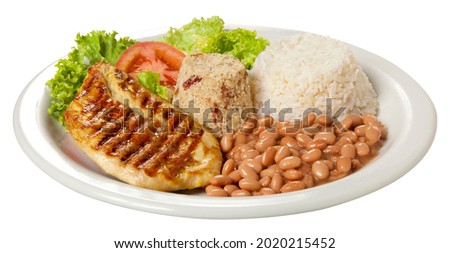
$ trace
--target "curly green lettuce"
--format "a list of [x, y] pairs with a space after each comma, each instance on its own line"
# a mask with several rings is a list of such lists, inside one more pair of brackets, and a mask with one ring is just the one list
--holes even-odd
[[57, 69], [53, 78], [45, 84], [50, 88], [51, 104], [48, 110], [49, 114], [57, 120], [62, 125], [64, 125], [64, 112], [76, 94], [87, 74], [87, 69], [92, 65], [101, 60], [112, 64], [116, 63], [123, 51], [133, 44], [137, 41], [127, 37], [116, 39], [117, 32], [108, 33], [104, 31], [93, 31], [85, 35], [77, 34], [75, 41], [76, 44], [66, 58], [60, 59], [55, 65]]
[[160, 74], [155, 72], [148, 71], [144, 71], [136, 74], [136, 76], [138, 80], [142, 85], [153, 93], [159, 96], [168, 101], [171, 101], [172, 97], [172, 92], [167, 87], [160, 85]]
[[263, 38], [258, 38], [256, 31], [251, 31], [246, 29], [240, 28], [229, 30], [224, 29], [224, 21], [217, 16], [206, 19], [194, 19], [189, 23], [178, 29], [172, 28], [161, 38], [161, 41], [171, 45], [188, 54], [199, 53], [218, 53], [231, 55], [241, 60], [247, 69], [251, 69], [258, 54], [264, 50], [267, 45], [269, 45], [269, 41]]

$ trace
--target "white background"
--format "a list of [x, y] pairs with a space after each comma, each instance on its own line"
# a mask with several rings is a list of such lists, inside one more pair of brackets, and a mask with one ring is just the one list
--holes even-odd
[[[336, 241], [334, 252], [405, 252], [411, 251], [442, 252], [450, 248], [448, 239], [449, 215], [450, 171], [448, 159], [449, 100], [448, 93], [450, 65], [449, 7], [438, 1], [373, 1], [365, 3], [361, 1], [199, 1], [119, 1], [2, 1], [0, 8], [1, 123], [0, 210], [0, 252], [127, 252], [127, 250], [115, 250], [113, 240], [176, 239], [180, 240], [195, 239], [208, 240], [214, 237], [224, 240], [236, 239], [254, 241], [259, 237], [334, 237]], [[102, 202], [72, 191], [49, 177], [30, 161], [18, 145], [13, 132], [12, 120], [14, 103], [24, 87], [40, 70], [69, 51], [77, 32], [85, 33], [95, 29], [115, 30], [123, 34], [170, 26], [180, 26], [195, 17], [207, 17], [218, 14], [228, 23], [280, 27], [308, 31], [331, 36], [363, 48], [389, 60], [411, 75], [432, 98], [438, 113], [438, 131], [432, 147], [423, 160], [410, 172], [389, 186], [361, 198], [324, 210], [280, 217], [238, 220], [205, 220], [173, 217], [136, 211]], [[133, 249], [128, 252], [150, 251]]]

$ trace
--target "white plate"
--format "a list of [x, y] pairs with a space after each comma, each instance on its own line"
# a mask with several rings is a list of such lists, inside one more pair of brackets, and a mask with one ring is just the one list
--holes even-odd
[[[41, 71], [26, 87], [18, 99], [14, 113], [14, 126], [17, 139], [25, 152], [35, 164], [51, 177], [74, 190], [91, 197], [122, 206], [150, 212], [178, 216], [206, 218], [239, 218], [271, 216], [298, 213], [330, 207], [365, 195], [392, 183], [413, 168], [427, 152], [434, 138], [436, 127], [436, 113], [430, 98], [414, 80], [393, 64], [369, 52], [350, 45], [351, 49], [369, 77], [379, 95], [380, 108], [378, 117], [388, 127], [389, 137], [377, 158], [360, 171], [335, 182], [297, 192], [267, 196], [245, 198], [213, 198], [202, 195], [200, 191], [181, 193], [168, 193], [139, 188], [126, 184], [106, 175], [86, 156], [80, 151], [67, 133], [48, 115], [47, 110], [50, 102], [48, 90], [44, 84], [56, 73], [53, 64]], [[299, 32], [274, 28], [246, 27], [257, 30], [259, 35], [271, 40]], [[160, 35], [160, 31], [145, 34], [147, 40]]]

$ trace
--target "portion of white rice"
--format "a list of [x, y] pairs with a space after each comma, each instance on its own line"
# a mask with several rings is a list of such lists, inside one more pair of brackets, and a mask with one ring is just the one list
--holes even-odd
[[308, 108], [318, 108], [324, 115], [327, 107], [326, 102], [327, 98], [331, 98], [332, 111], [334, 115], [342, 107], [346, 107], [345, 113], [359, 113], [368, 112], [375, 115], [378, 108], [377, 95], [368, 78], [345, 43], [326, 37], [309, 33], [302, 33], [281, 39], [272, 43], [257, 57], [252, 70], [248, 73], [255, 106], [261, 108], [270, 100], [270, 107], [276, 109], [276, 113], [270, 115], [279, 121], [279, 112], [285, 108], [292, 108], [293, 112], [284, 115], [284, 120], [302, 119], [304, 111], [309, 112]]

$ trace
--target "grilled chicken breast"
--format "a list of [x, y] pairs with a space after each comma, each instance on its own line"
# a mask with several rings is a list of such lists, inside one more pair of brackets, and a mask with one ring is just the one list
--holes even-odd
[[66, 129], [82, 150], [107, 173], [127, 183], [141, 187], [163, 191], [172, 191], [195, 188], [205, 186], [211, 177], [220, 173], [222, 162], [222, 156], [217, 139], [212, 134], [203, 131], [200, 125], [191, 118], [173, 107], [170, 103], [153, 94], [137, 83], [124, 72], [105, 62], [99, 62], [89, 68], [88, 74], [76, 96], [65, 112]]

